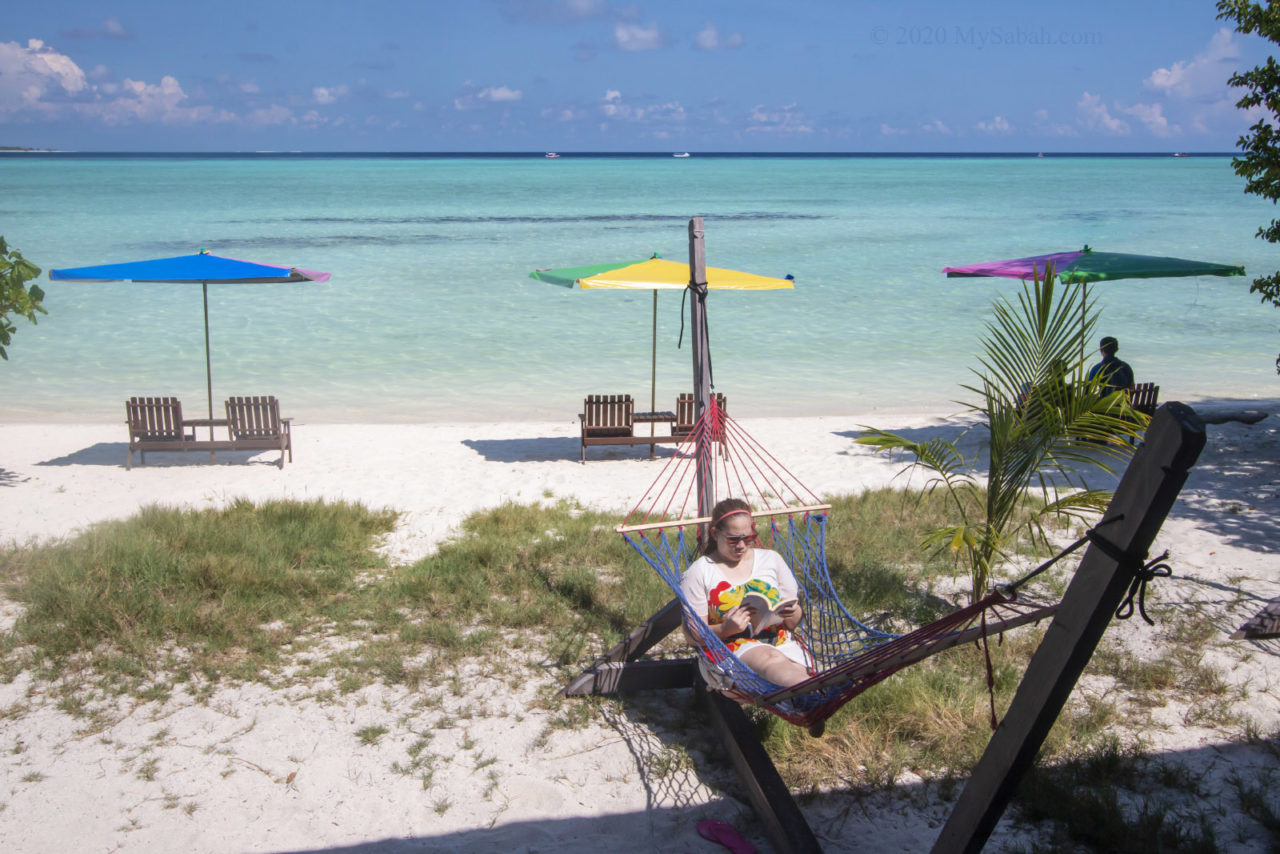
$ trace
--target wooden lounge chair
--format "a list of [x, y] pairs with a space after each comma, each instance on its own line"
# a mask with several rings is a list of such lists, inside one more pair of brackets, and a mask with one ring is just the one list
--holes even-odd
[[283, 468], [286, 453], [292, 463], [291, 418], [280, 418], [278, 400], [272, 396], [259, 397], [231, 397], [225, 403], [232, 450], [279, 450], [281, 455], [277, 464], [279, 468]]
[[[692, 393], [683, 393], [678, 396], [676, 407], [676, 420], [672, 430], [674, 436], [681, 439], [685, 438], [693, 429], [696, 423], [696, 401]], [[722, 411], [727, 412], [726, 399], [724, 393], [715, 393], [715, 400]]]
[[181, 404], [177, 398], [167, 397], [132, 397], [126, 402], [127, 422], [129, 433], [129, 444], [125, 468], [131, 469], [133, 451], [139, 451], [141, 463], [145, 464], [145, 451], [184, 451], [192, 447], [195, 440], [194, 429], [189, 435], [183, 418]]
[[1152, 383], [1140, 383], [1128, 392], [1130, 405], [1133, 409], [1150, 417], [1154, 415], [1158, 405], [1159, 386]]
[[634, 444], [636, 439], [634, 432], [634, 401], [630, 395], [589, 395], [584, 399], [583, 412], [579, 415], [581, 426], [581, 461], [585, 463], [585, 450], [588, 445]]

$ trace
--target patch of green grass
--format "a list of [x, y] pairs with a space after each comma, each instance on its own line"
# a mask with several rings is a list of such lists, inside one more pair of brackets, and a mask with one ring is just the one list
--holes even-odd
[[[0, 553], [0, 579], [8, 595], [24, 604], [24, 613], [14, 629], [20, 642], [36, 650], [38, 660], [54, 674], [64, 672], [79, 655], [91, 654], [98, 672], [111, 672], [138, 691], [145, 675], [170, 658], [168, 651], [180, 647], [192, 660], [192, 666], [214, 678], [245, 662], [249, 673], [277, 660], [280, 648], [318, 616], [341, 620], [345, 602], [363, 572], [386, 565], [370, 551], [373, 538], [390, 530], [397, 514], [370, 511], [356, 505], [282, 501], [257, 506], [240, 501], [225, 509], [193, 512], [151, 506], [127, 521], [105, 523], [66, 543]], [[146, 693], [161, 700], [165, 690], [157, 684]]]
[[1196, 809], [1181, 812], [1173, 809], [1156, 794], [1130, 798], [1125, 792], [1146, 792], [1141, 756], [1136, 750], [1123, 748], [1116, 739], [1104, 739], [1091, 749], [1079, 752], [1067, 761], [1048, 767], [1035, 766], [1022, 781], [1014, 801], [1022, 819], [1050, 825], [1052, 850], [1087, 850], [1116, 852], [1120, 854], [1159, 854], [1173, 852], [1192, 854], [1217, 854], [1222, 850], [1212, 830], [1208, 814]]
[[389, 731], [386, 727], [378, 725], [363, 727], [356, 732], [357, 739], [365, 746], [372, 746], [377, 744]]

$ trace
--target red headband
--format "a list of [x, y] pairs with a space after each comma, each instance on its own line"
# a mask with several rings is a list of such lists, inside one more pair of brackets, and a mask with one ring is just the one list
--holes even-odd
[[738, 514], [746, 514], [750, 515], [751, 511], [746, 509], [736, 509], [725, 512], [717, 519], [713, 521], [713, 527], [718, 527], [724, 520], [730, 516]]

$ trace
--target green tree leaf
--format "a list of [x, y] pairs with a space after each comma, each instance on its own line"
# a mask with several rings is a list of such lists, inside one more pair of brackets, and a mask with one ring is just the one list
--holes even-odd
[[27, 282], [38, 277], [42, 272], [40, 268], [28, 261], [15, 249], [10, 249], [4, 238], [0, 235], [0, 358], [8, 359], [7, 348], [10, 344], [16, 328], [10, 320], [11, 315], [24, 317], [34, 325], [37, 321], [36, 314], [47, 314], [42, 304], [45, 294], [37, 285], [27, 286]]
[[[1245, 91], [1236, 105], [1242, 110], [1265, 109], [1266, 113], [1236, 142], [1244, 154], [1232, 160], [1233, 170], [1246, 180], [1245, 193], [1258, 195], [1275, 203], [1280, 197], [1280, 134], [1276, 131], [1280, 118], [1280, 66], [1272, 56], [1265, 63], [1251, 70], [1233, 74], [1228, 83]], [[1218, 18], [1233, 21], [1241, 34], [1256, 34], [1280, 45], [1280, 10], [1274, 2], [1263, 4], [1246, 0], [1218, 0]], [[1259, 295], [1262, 302], [1280, 306], [1280, 272], [1254, 279], [1250, 291]], [[1280, 220], [1273, 219], [1268, 226], [1259, 227], [1256, 237], [1273, 243], [1280, 242]], [[1276, 371], [1280, 374], [1280, 355], [1276, 360]]]

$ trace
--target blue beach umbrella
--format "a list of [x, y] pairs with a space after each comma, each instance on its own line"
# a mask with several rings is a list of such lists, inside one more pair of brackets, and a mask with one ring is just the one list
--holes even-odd
[[233, 259], [213, 255], [202, 249], [198, 254], [186, 256], [123, 263], [49, 270], [49, 279], [54, 281], [100, 282], [121, 281], [190, 284], [201, 283], [204, 308], [204, 322], [209, 419], [213, 421], [213, 404], [207, 292], [208, 284], [265, 284], [309, 281], [324, 282], [331, 276], [327, 273]]

